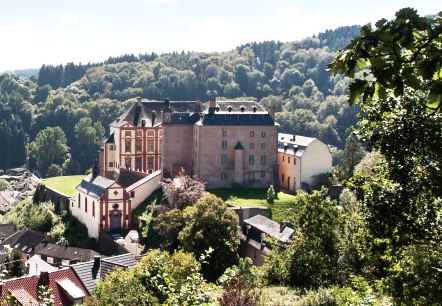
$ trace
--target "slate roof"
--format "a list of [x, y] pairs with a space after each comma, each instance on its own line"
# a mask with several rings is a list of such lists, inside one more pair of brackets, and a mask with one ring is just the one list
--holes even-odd
[[103, 278], [117, 267], [121, 267], [125, 268], [134, 266], [138, 263], [137, 262], [133, 254], [129, 253], [125, 254], [104, 258], [101, 261], [101, 278]]
[[[161, 112], [163, 109], [165, 104], [161, 101], [144, 101], [135, 103], [120, 116], [116, 120], [111, 123], [112, 126], [121, 126], [126, 122], [136, 127], [142, 127], [142, 120], [145, 120], [145, 126], [150, 127], [155, 126], [162, 123], [162, 119]], [[175, 112], [198, 112], [199, 110], [198, 103], [195, 101], [170, 101], [170, 109]]]
[[240, 126], [244, 125], [247, 126], [261, 126], [265, 125], [272, 126], [276, 123], [271, 116], [267, 113], [215, 113], [213, 114], [204, 114], [204, 115], [201, 121], [202, 125], [217, 126], [221, 125]]
[[7, 238], [16, 232], [15, 231], [14, 225], [6, 224], [0, 224], [0, 240], [6, 239]]
[[172, 113], [171, 122], [173, 124], [193, 124], [197, 122], [200, 118], [200, 113], [179, 112], [178, 112], [174, 112]]
[[90, 174], [84, 178], [83, 179], [81, 183], [75, 188], [79, 191], [97, 199], [100, 199], [105, 190], [115, 183], [115, 181], [109, 179], [102, 176], [97, 176], [93, 177], [93, 174]]
[[[254, 101], [228, 101], [224, 100], [226, 101], [216, 101], [216, 104], [219, 109], [217, 112], [229, 112], [229, 107], [231, 108], [231, 112], [241, 112], [241, 107], [244, 107], [244, 112], [258, 112], [256, 113], [262, 112], [267, 113], [263, 106], [260, 104]], [[256, 107], [255, 111], [254, 107]]]
[[276, 222], [268, 218], [261, 215], [256, 215], [255, 217], [243, 220], [244, 224], [253, 226], [260, 231], [277, 239], [282, 242], [287, 242], [293, 234], [294, 234], [295, 230], [288, 227], [285, 227], [281, 233], [280, 229], [280, 225]]
[[317, 140], [317, 138], [308, 137], [296, 135], [282, 133], [278, 133], [278, 152], [285, 153], [300, 157], [302, 156], [306, 149], [313, 141]]
[[33, 252], [32, 248], [44, 241], [52, 242], [52, 239], [48, 236], [42, 233], [27, 229], [23, 229], [16, 232], [10, 236], [0, 243], [0, 246], [10, 245], [10, 246], [23, 252], [28, 254]]
[[36, 246], [34, 253], [37, 254], [67, 260], [71, 260], [86, 261], [90, 260], [94, 258], [94, 256], [99, 256], [100, 254], [92, 250], [82, 248], [67, 246], [58, 245], [53, 243], [47, 242], [42, 242]]
[[94, 265], [94, 260], [84, 262], [72, 265], [71, 267], [74, 271], [83, 284], [87, 290], [89, 294], [92, 294], [97, 285], [97, 282], [100, 278], [100, 274], [101, 270], [99, 265]]
[[75, 272], [76, 274], [91, 295], [97, 285], [97, 281], [104, 278], [107, 274], [113, 271], [117, 267], [126, 268], [131, 267], [137, 264], [135, 257], [130, 253], [126, 253], [128, 254], [118, 255], [100, 259], [100, 264], [95, 264], [95, 261], [93, 260], [72, 265], [71, 267]]
[[52, 294], [54, 298], [54, 305], [71, 305], [68, 299], [68, 294], [74, 297], [85, 297], [90, 296], [81, 282], [72, 269], [68, 268], [61, 270], [47, 273], [46, 276], [41, 277], [43, 274], [18, 278], [14, 279], [3, 280], [2, 287], [0, 294], [0, 300], [3, 300], [7, 295], [12, 293], [21, 301], [22, 305], [35, 305], [28, 300], [37, 301], [38, 287], [41, 285], [48, 285], [52, 290]]
[[116, 181], [121, 186], [125, 188], [126, 188], [145, 178], [149, 174], [143, 174], [139, 172], [127, 170], [123, 168], [121, 168]]
[[107, 138], [106, 143], [115, 143], [114, 137], [114, 133], [113, 133]]

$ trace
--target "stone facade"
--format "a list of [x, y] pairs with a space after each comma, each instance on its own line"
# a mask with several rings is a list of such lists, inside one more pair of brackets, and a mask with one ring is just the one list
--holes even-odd
[[163, 152], [163, 175], [167, 177], [175, 175], [178, 171], [183, 170], [205, 182], [207, 188], [224, 188], [241, 187], [264, 188], [274, 183], [273, 176], [277, 158], [277, 141], [278, 125], [274, 120], [274, 113], [266, 111], [254, 101], [220, 101], [210, 100], [208, 109], [204, 112], [199, 114], [188, 112], [174, 112], [170, 110], [163, 112], [163, 129], [164, 133]]

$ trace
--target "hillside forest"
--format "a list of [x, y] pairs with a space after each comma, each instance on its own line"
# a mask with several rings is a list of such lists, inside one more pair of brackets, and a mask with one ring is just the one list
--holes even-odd
[[356, 121], [357, 106], [348, 106], [347, 89], [350, 79], [340, 74], [333, 75], [327, 68], [338, 49], [342, 48], [359, 33], [360, 26], [348, 26], [320, 33], [315, 37], [286, 43], [271, 41], [247, 43], [228, 52], [216, 53], [177, 52], [159, 55], [155, 54], [125, 55], [97, 63], [84, 65], [71, 63], [57, 66], [43, 65], [36, 76], [22, 79], [8, 74], [0, 75], [0, 170], [27, 164], [35, 173], [43, 177], [65, 174], [80, 174], [90, 167], [105, 136], [108, 125], [131, 103], [138, 97], [154, 100], [162, 100], [167, 97], [172, 100], [200, 100], [204, 102], [213, 97], [220, 99], [251, 99], [276, 108], [280, 131], [318, 138], [333, 147], [333, 153], [343, 149], [351, 127]]

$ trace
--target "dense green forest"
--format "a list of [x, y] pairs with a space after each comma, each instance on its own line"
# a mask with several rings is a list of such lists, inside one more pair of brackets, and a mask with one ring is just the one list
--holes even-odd
[[[254, 99], [267, 106], [275, 106], [277, 111], [277, 121], [281, 124], [280, 131], [315, 137], [339, 149], [343, 149], [351, 126], [356, 122], [357, 107], [348, 107], [346, 95], [349, 79], [339, 75], [333, 76], [327, 69], [337, 50], [343, 47], [359, 33], [360, 26], [350, 26], [327, 31], [315, 37], [287, 43], [269, 41], [244, 44], [229, 52], [216, 53], [176, 52], [168, 54], [129, 54], [109, 59], [101, 63], [81, 65], [72, 63], [56, 66], [44, 65], [40, 68], [38, 76], [22, 79], [8, 74], [0, 75], [0, 170], [25, 164], [42, 176], [46, 176], [51, 165], [50, 175], [59, 173], [72, 174], [83, 173], [92, 163], [110, 122], [138, 97], [161, 101], [166, 97], [175, 100], [199, 100], [206, 101], [211, 97], [231, 99]], [[47, 147], [60, 148], [47, 153]]]

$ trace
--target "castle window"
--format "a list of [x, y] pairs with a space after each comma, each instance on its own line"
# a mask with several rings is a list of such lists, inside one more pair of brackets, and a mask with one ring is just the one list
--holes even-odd
[[109, 150], [112, 151], [114, 150], [114, 146], [113, 145], [109, 145]]
[[95, 203], [93, 200], [92, 205], [92, 216], [95, 217]]
[[254, 143], [250, 143], [250, 147], [249, 145], [250, 149], [254, 149]]
[[158, 132], [158, 137], [162, 137], [163, 133], [163, 131], [161, 130], [159, 131]]
[[266, 163], [266, 155], [261, 155], [260, 163], [263, 165], [267, 164]]
[[147, 151], [153, 153], [154, 151], [154, 141], [152, 140], [148, 140], [147, 145]]
[[222, 172], [221, 175], [221, 180], [225, 181], [226, 179], [227, 181], [227, 173], [226, 172]]
[[285, 156], [283, 154], [282, 159], [283, 163], [284, 162]]
[[222, 130], [222, 136], [225, 137], [227, 136], [227, 130]]
[[131, 152], [131, 141], [129, 140], [128, 139], [125, 143], [125, 152]]
[[249, 155], [249, 164], [254, 164], [254, 155]]
[[261, 149], [266, 149], [266, 143], [261, 143]]
[[266, 137], [266, 132], [264, 131], [262, 132], [261, 133], [261, 137], [264, 137], [262, 138]]
[[142, 135], [142, 131], [138, 131], [137, 129], [136, 134], [136, 136], [139, 137], [143, 136]]
[[150, 137], [154, 137], [154, 131], [153, 130], [149, 130], [148, 132], [147, 130], [147, 136]]
[[254, 137], [255, 136], [255, 132], [254, 131], [250, 131], [250, 137]]
[[125, 131], [125, 136], [127, 137], [131, 137], [131, 131]]
[[129, 215], [127, 213], [125, 216], [126, 220], [130, 219], [129, 218]]
[[296, 165], [296, 159], [294, 157], [294, 165]]
[[221, 158], [221, 162], [222, 164], [226, 164], [227, 162], [227, 154], [222, 154]]
[[85, 198], [85, 211], [87, 214], [87, 198]]
[[153, 169], [154, 167], [154, 158], [153, 156], [149, 156], [147, 159], [147, 168], [149, 169]]
[[109, 167], [113, 167], [113, 162], [109, 162]]
[[281, 179], [282, 182], [284, 182], [284, 174], [282, 174]]
[[265, 177], [265, 172], [263, 170], [261, 173], [261, 177]]
[[132, 198], [135, 197], [135, 191], [131, 191], [131, 194], [130, 194]]
[[142, 159], [141, 157], [137, 157], [136, 160], [136, 170], [140, 171], [142, 167]]
[[142, 151], [142, 141], [140, 140], [136, 140], [136, 151]]
[[159, 138], [158, 141], [158, 145], [160, 151], [162, 148], [162, 138]]
[[288, 156], [288, 163], [290, 163], [290, 156]]
[[227, 147], [227, 141], [222, 141], [222, 149], [226, 149]]
[[78, 208], [80, 208], [81, 204], [81, 197], [79, 192], [78, 197]]

